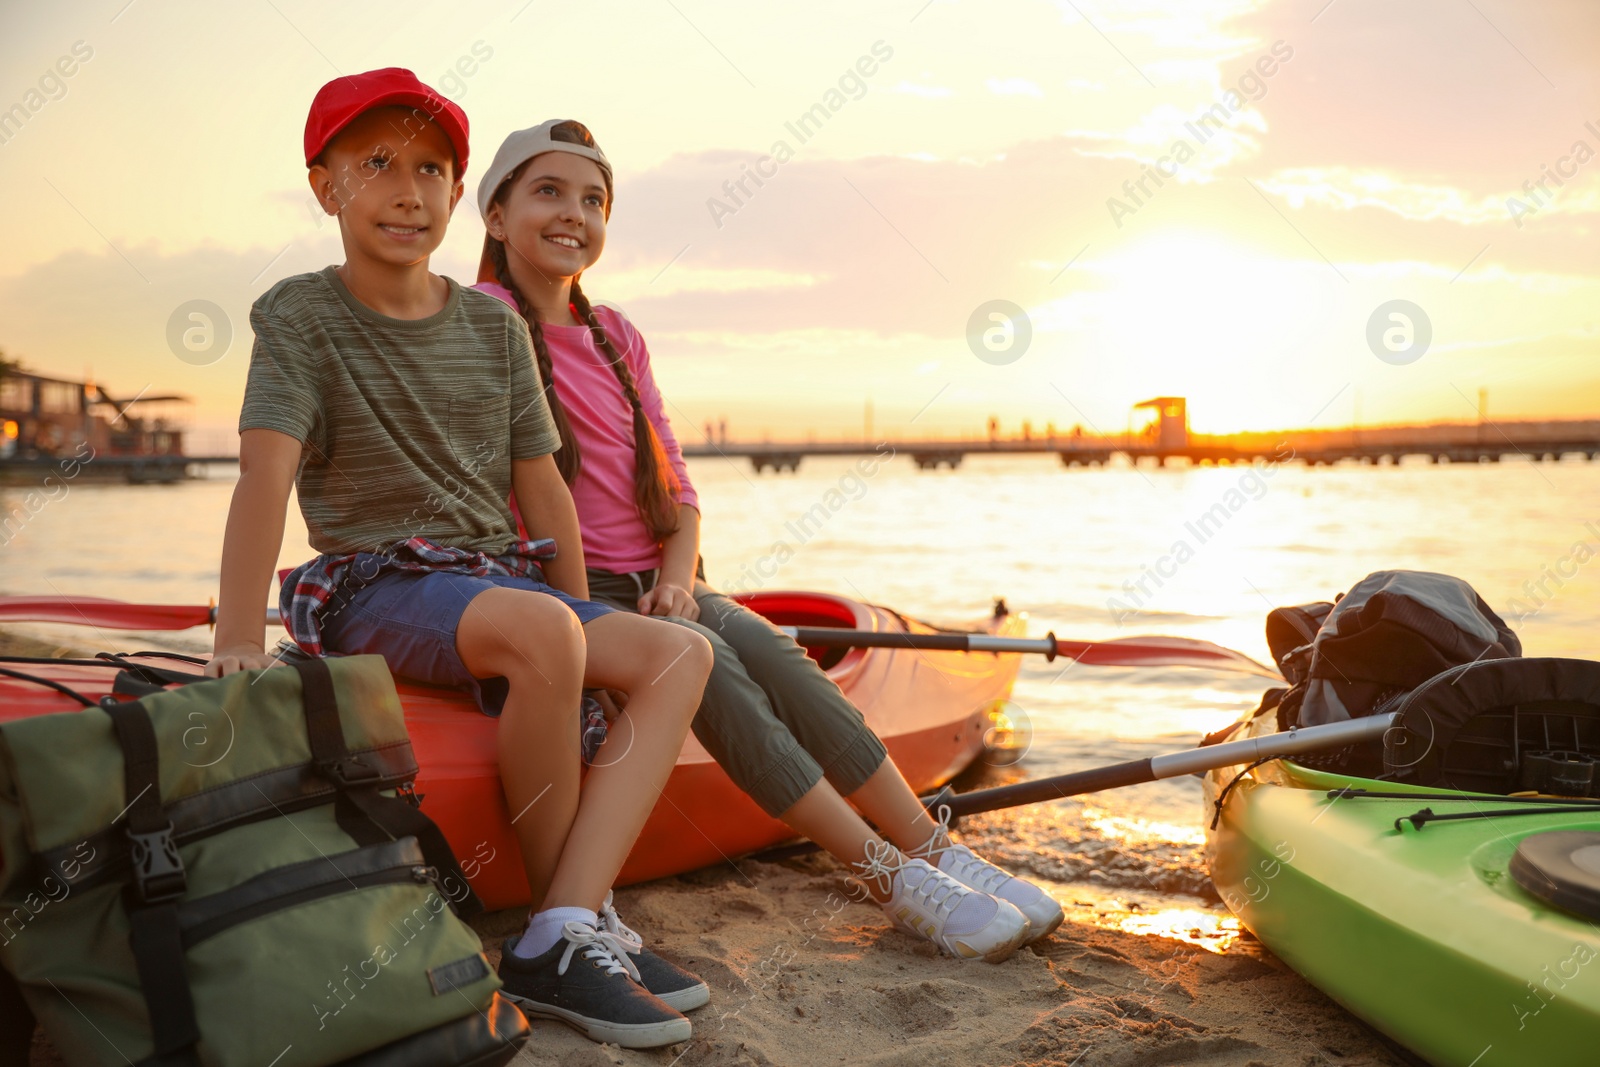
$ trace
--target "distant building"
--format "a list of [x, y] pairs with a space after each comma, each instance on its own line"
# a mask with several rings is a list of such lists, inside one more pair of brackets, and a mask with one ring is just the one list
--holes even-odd
[[33, 459], [81, 455], [86, 444], [95, 455], [128, 456], [174, 456], [183, 454], [183, 432], [170, 415], [135, 415], [131, 411], [134, 405], [187, 403], [187, 398], [173, 395], [116, 400], [94, 383], [53, 378], [20, 370], [9, 370], [0, 379], [0, 459]]

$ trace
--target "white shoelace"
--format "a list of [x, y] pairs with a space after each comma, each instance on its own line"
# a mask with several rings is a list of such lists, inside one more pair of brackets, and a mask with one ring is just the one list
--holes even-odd
[[608, 975], [626, 974], [637, 982], [640, 974], [627, 954], [624, 941], [608, 930], [599, 930], [584, 923], [569, 921], [563, 925], [563, 937], [568, 943], [558, 964], [557, 975], [564, 975], [575, 952], [582, 950], [584, 957], [598, 966]]
[[994, 895], [1000, 886], [1014, 877], [963, 847], [951, 846], [953, 870], [949, 872], [961, 882], [989, 895]]
[[868, 841], [865, 846], [866, 859], [852, 864], [860, 873], [860, 877], [864, 880], [876, 879], [884, 895], [887, 896], [893, 893], [893, 875], [902, 869], [905, 864], [904, 859], [892, 845], [887, 842], [876, 842]]
[[909, 895], [942, 919], [948, 919], [959, 903], [972, 892], [953, 878], [929, 864], [928, 872], [916, 886], [908, 885], [903, 877], [902, 881]]
[[637, 953], [643, 949], [642, 936], [625, 924], [621, 919], [613, 904], [613, 893], [609, 890], [599, 911], [600, 923], [600, 930], [613, 936], [629, 953]]
[[938, 809], [938, 826], [924, 845], [909, 854], [924, 859], [937, 869], [943, 870], [941, 857], [948, 852], [955, 870], [947, 872], [963, 883], [991, 895], [1000, 885], [1014, 877], [1007, 872], [984, 860], [969, 849], [958, 845], [949, 837], [950, 805], [940, 805]]
[[[901, 883], [907, 896], [942, 918], [947, 918], [970, 890], [930, 863], [922, 879], [915, 886], [902, 876]], [[893, 894], [893, 876], [905, 870], [913, 862], [905, 858], [888, 842], [868, 842], [865, 848], [867, 859], [853, 864], [861, 874], [863, 880], [875, 878], [886, 896]]]
[[941, 804], [937, 809], [937, 822], [936, 827], [926, 842], [921, 846], [908, 852], [910, 856], [927, 860], [932, 865], [939, 866], [935, 858], [955, 844], [950, 836], [949, 827], [952, 815], [952, 808], [947, 804]]

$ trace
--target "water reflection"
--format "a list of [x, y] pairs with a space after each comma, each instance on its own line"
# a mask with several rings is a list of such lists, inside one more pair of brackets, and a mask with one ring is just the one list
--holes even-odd
[[1159, 893], [1125, 889], [1104, 891], [1090, 885], [1076, 884], [1048, 886], [1066, 910], [1069, 921], [1140, 936], [1165, 938], [1190, 944], [1217, 954], [1226, 954], [1238, 944], [1243, 934], [1239, 921], [1223, 906]]
[[1203, 827], [1191, 823], [1182, 824], [1155, 820], [1134, 815], [1118, 814], [1086, 804], [1082, 809], [1081, 818], [1086, 826], [1103, 837], [1129, 845], [1156, 843], [1203, 845], [1205, 838]]

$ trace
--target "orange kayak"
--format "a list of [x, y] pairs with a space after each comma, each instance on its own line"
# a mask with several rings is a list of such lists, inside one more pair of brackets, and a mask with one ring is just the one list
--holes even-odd
[[[1019, 667], [1019, 654], [939, 652], [884, 648], [812, 651], [878, 734], [914, 790], [920, 793], [944, 783], [971, 763], [982, 750], [994, 707], [1008, 697]], [[484, 904], [493, 910], [528, 903], [529, 892], [497, 771], [495, 720], [479, 714], [464, 693], [397, 681], [420, 771], [415, 784], [424, 811], [441, 826]], [[737, 787], [690, 734], [665, 789], [619, 876], [619, 886], [696, 869], [791, 839], [793, 831], [767, 815]], [[759, 592], [736, 598], [779, 626], [827, 626], [879, 632], [935, 633], [933, 628], [883, 608], [832, 595], [808, 592]], [[79, 709], [77, 701], [32, 682], [0, 674], [0, 720]], [[11, 664], [3, 666], [64, 685], [95, 699], [109, 693], [115, 670], [66, 664]], [[1027, 625], [1018, 616], [998, 615], [986, 621], [985, 631], [1000, 636], [1021, 636]]]

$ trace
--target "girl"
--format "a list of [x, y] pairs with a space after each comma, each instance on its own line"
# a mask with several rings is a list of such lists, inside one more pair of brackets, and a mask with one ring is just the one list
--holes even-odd
[[[693, 729], [734, 781], [767, 811], [854, 868], [895, 925], [955, 956], [1001, 961], [1022, 944], [1045, 937], [1063, 920], [1059, 905], [1038, 888], [981, 859], [930, 818], [861, 715], [803, 649], [770, 624], [696, 579], [700, 512], [653, 379], [644, 342], [626, 319], [609, 308], [594, 309], [579, 285], [579, 275], [600, 258], [613, 196], [612, 168], [586, 128], [576, 122], [554, 120], [508, 137], [479, 187], [478, 201], [487, 231], [477, 287], [514, 306], [529, 323], [539, 370], [563, 445], [555, 456], [578, 509], [591, 597], [620, 609], [669, 618], [706, 636], [714, 651], [712, 672]], [[881, 838], [861, 816], [883, 828]]]

